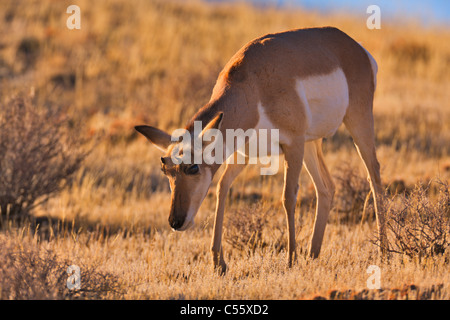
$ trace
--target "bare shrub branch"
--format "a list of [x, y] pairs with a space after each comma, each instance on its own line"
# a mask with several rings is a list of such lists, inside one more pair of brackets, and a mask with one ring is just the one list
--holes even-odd
[[121, 284], [117, 276], [100, 270], [96, 266], [80, 264], [81, 276], [81, 289], [71, 290], [67, 287], [67, 280], [69, 276], [66, 269], [72, 264], [69, 261], [58, 258], [55, 252], [43, 249], [33, 243], [9, 241], [4, 238], [0, 238], [0, 299], [28, 300], [33, 299], [99, 299], [109, 297], [117, 297], [123, 295], [121, 291]]
[[[414, 190], [407, 195], [405, 193], [396, 195], [390, 198], [385, 198], [386, 220], [386, 228], [388, 235], [388, 247], [384, 249], [388, 252], [406, 255], [411, 258], [414, 257], [422, 258], [444, 253], [450, 247], [450, 198], [449, 185], [447, 182], [437, 181], [437, 194], [433, 196], [432, 191], [432, 181], [425, 185], [421, 183], [416, 185]], [[380, 245], [379, 239], [374, 239], [372, 243]]]
[[[339, 214], [341, 222], [357, 223], [362, 219], [362, 215], [366, 199], [370, 192], [370, 186], [366, 178], [361, 176], [355, 169], [348, 164], [346, 164], [338, 168], [337, 173], [333, 176], [336, 180], [336, 191], [333, 203], [335, 209]], [[371, 211], [374, 211], [373, 206]]]
[[30, 210], [56, 192], [60, 191], [71, 176], [80, 166], [87, 153], [81, 150], [82, 140], [74, 136], [69, 125], [70, 121], [64, 114], [49, 109], [39, 108], [33, 105], [31, 99], [18, 97], [8, 103], [0, 105], [0, 210], [2, 215], [10, 216], [29, 213]]
[[263, 235], [264, 227], [270, 224], [271, 229], [277, 229], [279, 236], [272, 244], [274, 248], [283, 247], [284, 232], [284, 228], [277, 227], [269, 223], [276, 211], [268, 209], [263, 209], [259, 206], [254, 205], [250, 208], [240, 209], [228, 215], [226, 226], [225, 240], [235, 248], [239, 250], [248, 250], [248, 252], [254, 252], [256, 249], [270, 245]]

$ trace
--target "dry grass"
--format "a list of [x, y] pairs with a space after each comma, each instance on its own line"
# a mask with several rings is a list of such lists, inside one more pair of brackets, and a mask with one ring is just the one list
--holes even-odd
[[[418, 181], [428, 181], [436, 177], [446, 182], [450, 177], [450, 91], [450, 31], [441, 27], [425, 29], [415, 24], [399, 25], [384, 23], [382, 30], [367, 30], [364, 18], [341, 15], [322, 15], [300, 10], [260, 9], [244, 4], [210, 4], [198, 1], [76, 1], [82, 12], [82, 29], [74, 32], [65, 27], [67, 2], [61, 1], [8, 1], [0, 1], [0, 95], [2, 108], [12, 96], [34, 94], [33, 104], [40, 107], [59, 106], [74, 123], [83, 123], [81, 135], [103, 137], [86, 159], [70, 184], [22, 221], [4, 221], [1, 232], [0, 286], [2, 299], [54, 298], [195, 299], [291, 299], [321, 297], [349, 299], [363, 295], [371, 299], [406, 298], [400, 293], [407, 286], [410, 298], [450, 299], [450, 282], [448, 270], [449, 251], [419, 260], [395, 254], [388, 262], [379, 260], [376, 246], [371, 243], [376, 228], [373, 219], [360, 220], [362, 191], [365, 174], [348, 134], [344, 128], [325, 142], [325, 158], [338, 187], [336, 207], [331, 212], [320, 258], [311, 261], [305, 254], [314, 218], [314, 190], [306, 174], [301, 175], [301, 201], [298, 205], [297, 236], [299, 259], [290, 270], [286, 265], [285, 217], [280, 204], [283, 174], [262, 178], [255, 167], [247, 168], [234, 184], [227, 210], [224, 249], [229, 272], [222, 278], [214, 274], [209, 252], [214, 205], [214, 186], [196, 216], [196, 227], [184, 233], [173, 233], [167, 223], [170, 195], [167, 181], [159, 171], [158, 152], [132, 130], [134, 125], [145, 123], [169, 130], [183, 126], [193, 113], [207, 101], [217, 74], [232, 54], [248, 41], [265, 33], [300, 27], [332, 25], [340, 28], [365, 46], [377, 60], [380, 69], [374, 107], [379, 158], [382, 168], [383, 183], [395, 193], [398, 187], [411, 191]], [[80, 265], [85, 291], [77, 293], [66, 291], [64, 271], [68, 264]], [[382, 292], [366, 291], [367, 267], [374, 264], [380, 266]], [[351, 167], [351, 175], [345, 175], [344, 163]], [[48, 288], [38, 294], [36, 287]]]
[[67, 270], [72, 263], [67, 260], [61, 260], [53, 250], [40, 245], [36, 237], [27, 239], [23, 237], [15, 238], [8, 234], [0, 237], [0, 299], [31, 299], [35, 300], [52, 299], [98, 299], [112, 297], [121, 297], [120, 286], [117, 276], [99, 271], [95, 265], [80, 265], [80, 276], [83, 285], [78, 289], [69, 289], [66, 283], [69, 277]]

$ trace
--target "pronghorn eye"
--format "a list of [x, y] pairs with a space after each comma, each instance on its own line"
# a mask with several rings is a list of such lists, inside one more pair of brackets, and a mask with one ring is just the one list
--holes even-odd
[[196, 164], [193, 165], [189, 167], [185, 170], [186, 174], [191, 175], [197, 174], [199, 171], [199, 166]]
[[165, 167], [165, 159], [162, 157], [160, 158], [161, 162], [161, 166], [160, 168], [163, 173], [166, 174]]

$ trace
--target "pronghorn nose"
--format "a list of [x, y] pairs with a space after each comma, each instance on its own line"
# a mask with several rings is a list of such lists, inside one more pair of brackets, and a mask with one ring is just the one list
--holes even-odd
[[176, 230], [180, 228], [181, 228], [184, 223], [184, 220], [178, 219], [173, 219], [169, 218], [169, 223], [172, 228]]

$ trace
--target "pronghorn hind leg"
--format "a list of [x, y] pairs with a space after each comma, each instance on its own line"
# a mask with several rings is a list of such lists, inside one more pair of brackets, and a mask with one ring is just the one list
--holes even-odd
[[375, 137], [373, 115], [371, 109], [366, 114], [356, 113], [349, 113], [344, 120], [344, 122], [352, 137], [357, 150], [365, 165], [368, 175], [368, 180], [370, 184], [371, 190], [373, 196], [377, 222], [380, 250], [382, 254], [388, 246], [386, 236], [384, 211], [382, 198], [383, 194], [380, 172], [380, 166], [376, 156]]
[[304, 142], [303, 138], [288, 146], [283, 145], [282, 147], [285, 158], [284, 162], [285, 166], [284, 177], [284, 184], [282, 202], [286, 213], [288, 233], [288, 265], [290, 267], [295, 259], [295, 208], [297, 200], [297, 196], [299, 187], [298, 181], [302, 166], [304, 149]]
[[234, 180], [245, 167], [245, 164], [227, 164], [225, 169], [217, 185], [217, 189], [216, 193], [217, 197], [214, 226], [214, 232], [212, 240], [211, 249], [214, 268], [218, 270], [220, 274], [225, 274], [226, 270], [226, 264], [223, 257], [222, 243], [223, 223], [224, 214], [226, 198], [231, 185]]
[[335, 189], [331, 176], [325, 164], [322, 151], [322, 139], [305, 143], [304, 164], [314, 184], [316, 192], [316, 212], [313, 232], [309, 250], [309, 255], [313, 258], [317, 258], [320, 252], [324, 234], [328, 217], [330, 211]]

